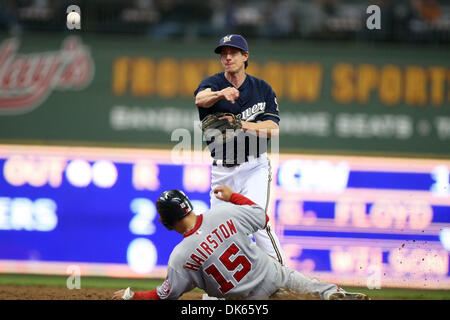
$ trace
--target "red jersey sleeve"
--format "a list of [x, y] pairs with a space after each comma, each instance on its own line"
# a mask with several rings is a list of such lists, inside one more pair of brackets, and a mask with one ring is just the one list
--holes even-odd
[[[230, 198], [230, 202], [237, 205], [257, 205], [256, 203], [244, 196], [238, 193], [233, 193]], [[266, 212], [266, 218], [265, 227], [266, 227], [269, 220], [269, 217]]]

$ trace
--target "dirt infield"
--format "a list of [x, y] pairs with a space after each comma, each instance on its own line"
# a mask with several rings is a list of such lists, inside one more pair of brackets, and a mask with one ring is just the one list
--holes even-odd
[[[3, 285], [0, 288], [0, 300], [110, 300], [115, 289], [89, 288], [74, 289], [72, 290], [63, 287], [43, 286], [25, 286]], [[201, 300], [202, 292], [190, 292], [183, 295], [180, 299], [187, 300]]]
[[[0, 300], [110, 300], [115, 289], [95, 288], [83, 288], [70, 290], [64, 287], [48, 286], [29, 286], [7, 285], [2, 285], [0, 288]], [[284, 292], [279, 295], [273, 296], [270, 300], [300, 300], [311, 299], [311, 297], [301, 297]], [[203, 292], [191, 291], [181, 296], [180, 300], [201, 300]]]

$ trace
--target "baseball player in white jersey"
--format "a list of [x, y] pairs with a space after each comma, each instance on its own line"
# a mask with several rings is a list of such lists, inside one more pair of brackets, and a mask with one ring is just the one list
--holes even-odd
[[[275, 93], [269, 84], [263, 80], [250, 75], [245, 72], [248, 65], [249, 51], [247, 41], [240, 35], [234, 34], [223, 37], [213, 52], [219, 54], [224, 71], [203, 79], [194, 93], [196, 103], [201, 121], [211, 114], [222, 112], [232, 113], [240, 117], [242, 125], [242, 134], [235, 138], [232, 145], [218, 145], [211, 141], [207, 141], [213, 160], [211, 174], [211, 208], [219, 202], [214, 196], [213, 191], [217, 186], [225, 185], [250, 198], [263, 208], [267, 208], [270, 194], [271, 172], [270, 162], [267, 153], [269, 139], [278, 135], [280, 117]], [[266, 228], [257, 231], [253, 234], [256, 244], [268, 254], [278, 260], [281, 264], [285, 264], [283, 252], [277, 236], [268, 224]], [[256, 135], [256, 139], [249, 137], [249, 135]], [[246, 135], [245, 142], [242, 137]]]
[[228, 299], [266, 299], [283, 287], [303, 295], [314, 295], [322, 299], [367, 299], [366, 295], [358, 293], [348, 293], [334, 284], [323, 283], [282, 266], [277, 260], [269, 256], [250, 239], [248, 235], [266, 227], [269, 219], [264, 210], [252, 201], [226, 186], [219, 186], [214, 191], [219, 203], [202, 215], [196, 215], [188, 198], [182, 191], [172, 190], [164, 192], [157, 201], [157, 208], [161, 221], [165, 227], [183, 234], [184, 238], [174, 249], [170, 256], [167, 276], [163, 284], [153, 290], [145, 292], [134, 292], [129, 288], [117, 291], [113, 294], [113, 299], [146, 299], [150, 300], [169, 299], [177, 299], [184, 293], [190, 291], [196, 287], [203, 289], [209, 296]]

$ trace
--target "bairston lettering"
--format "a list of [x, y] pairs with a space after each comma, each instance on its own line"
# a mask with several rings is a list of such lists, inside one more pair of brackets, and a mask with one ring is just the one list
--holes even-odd
[[183, 267], [191, 270], [198, 271], [202, 265], [206, 260], [224, 241], [224, 239], [227, 239], [237, 233], [235, 226], [231, 219], [226, 222], [226, 225], [222, 224], [213, 230], [211, 234], [210, 234], [205, 237], [205, 241], [201, 242], [199, 247], [196, 248], [194, 252], [190, 256], [193, 262], [187, 261]]

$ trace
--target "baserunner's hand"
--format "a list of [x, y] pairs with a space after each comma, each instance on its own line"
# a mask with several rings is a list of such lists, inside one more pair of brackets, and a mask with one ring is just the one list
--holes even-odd
[[130, 300], [133, 298], [134, 294], [134, 293], [129, 287], [126, 289], [122, 289], [115, 292], [114, 293], [112, 297], [113, 300]]
[[216, 197], [217, 198], [224, 201], [229, 202], [231, 197], [231, 196], [234, 192], [230, 187], [223, 185], [221, 186], [219, 186], [214, 189], [214, 193]]

